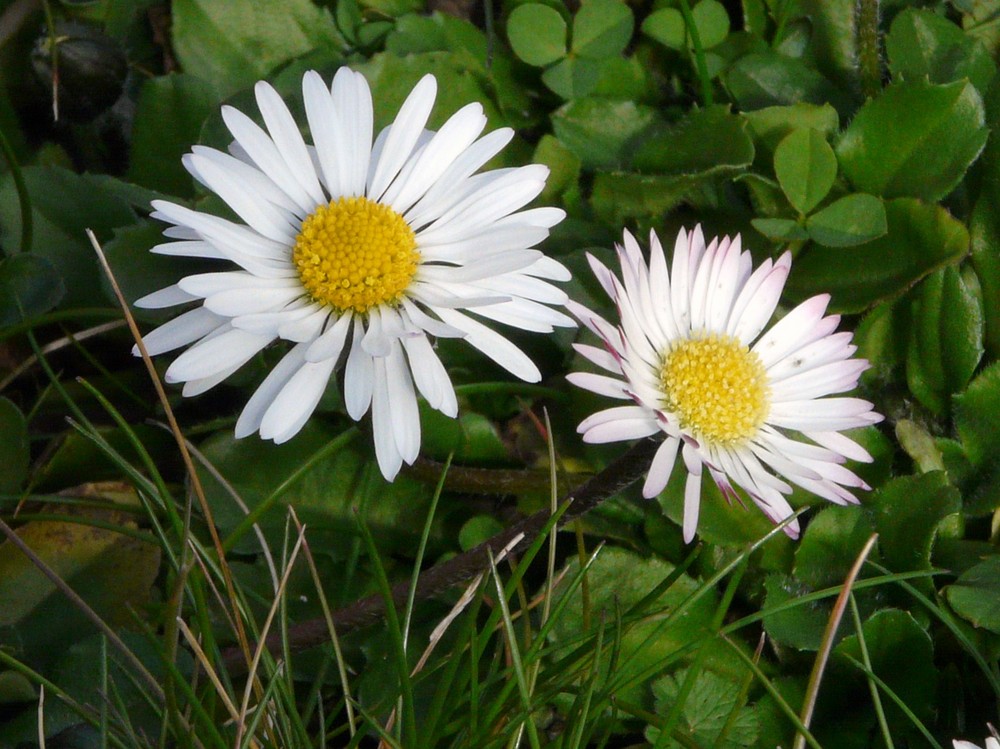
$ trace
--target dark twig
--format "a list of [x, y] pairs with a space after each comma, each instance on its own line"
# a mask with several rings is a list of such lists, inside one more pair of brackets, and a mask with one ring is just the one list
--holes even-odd
[[[551, 509], [544, 509], [501, 532], [478, 546], [428, 569], [420, 575], [416, 588], [416, 600], [426, 600], [489, 569], [490, 554], [495, 555], [521, 533], [524, 537], [509, 550], [512, 554], [529, 547], [551, 518]], [[633, 483], [645, 474], [659, 443], [649, 439], [641, 441], [602, 471], [564, 497], [561, 504], [571, 503], [561, 518], [560, 525], [564, 525], [580, 517]], [[377, 623], [385, 611], [386, 601], [380, 593], [359, 600], [348, 606], [333, 612], [331, 618], [339, 635]], [[329, 624], [323, 617], [292, 625], [287, 632], [288, 645], [292, 651], [300, 651], [326, 642], [329, 637]], [[240, 648], [229, 648], [222, 653], [223, 666], [233, 674], [247, 667]], [[397, 607], [405, 606], [410, 590], [410, 580], [405, 580], [392, 587], [392, 599]], [[271, 653], [280, 653], [283, 645], [279, 634], [273, 634], [265, 641]]]

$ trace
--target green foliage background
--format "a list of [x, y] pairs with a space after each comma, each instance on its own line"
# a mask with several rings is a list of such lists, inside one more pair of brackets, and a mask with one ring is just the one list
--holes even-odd
[[[108, 625], [103, 635], [10, 541], [0, 545], [0, 749], [36, 745], [39, 694], [46, 693], [42, 734], [48, 747], [231, 746], [377, 746], [507, 746], [518, 737], [535, 746], [788, 747], [818, 647], [842, 582], [871, 533], [879, 535], [835, 639], [809, 739], [823, 747], [946, 746], [958, 735], [979, 741], [1000, 714], [1000, 115], [1000, 3], [990, 0], [919, 2], [859, 0], [603, 0], [475, 3], [410, 0], [53, 0], [0, 2], [0, 128], [5, 156], [0, 199], [0, 516]], [[807, 510], [800, 542], [776, 533], [757, 511], [729, 505], [706, 483], [695, 554], [680, 541], [682, 476], [653, 502], [625, 489], [561, 537], [552, 565], [564, 574], [551, 589], [543, 555], [484, 585], [419, 676], [405, 676], [457, 595], [421, 602], [406, 616], [411, 646], [402, 654], [399, 622], [347, 633], [337, 654], [327, 645], [266, 662], [257, 699], [274, 707], [238, 734], [219, 694], [243, 695], [242, 676], [219, 665], [236, 632], [214, 593], [227, 566], [251, 634], [258, 633], [295, 540], [288, 507], [306, 527], [314, 568], [294, 563], [279, 599], [281, 632], [380, 589], [381, 582], [458, 553], [550, 502], [549, 437], [562, 490], [605, 468], [623, 446], [583, 446], [574, 427], [598, 402], [564, 382], [565, 373], [581, 366], [570, 345], [577, 333], [516, 337], [546, 376], [540, 387], [513, 382], [469, 348], [439, 343], [463, 406], [457, 421], [424, 411], [422, 459], [387, 486], [332, 385], [311, 423], [286, 446], [232, 438], [237, 410], [281, 352], [268, 351], [208, 395], [187, 401], [172, 389], [169, 398], [196, 453], [212, 519], [191, 503], [191, 488], [151, 386], [84, 230], [93, 230], [130, 302], [193, 271], [193, 263], [148, 254], [163, 229], [147, 217], [157, 196], [219, 209], [180, 166], [192, 144], [229, 145], [218, 109], [224, 101], [255, 117], [252, 84], [266, 77], [296, 108], [302, 72], [315, 68], [328, 78], [344, 63], [363, 72], [371, 84], [380, 128], [425, 72], [439, 78], [433, 127], [469, 101], [482, 101], [491, 127], [511, 126], [518, 136], [492, 167], [540, 161], [552, 169], [541, 203], [564, 207], [569, 215], [542, 248], [574, 270], [570, 297], [612, 315], [585, 265], [585, 250], [607, 259], [623, 228], [644, 234], [653, 227], [668, 246], [679, 227], [701, 223], [708, 236], [741, 233], [756, 262], [790, 249], [795, 257], [782, 308], [824, 292], [871, 366], [859, 388], [887, 421], [853, 435], [876, 459], [853, 468], [874, 488], [857, 507], [832, 507], [800, 491], [791, 500]], [[177, 634], [177, 616], [194, 634], [224, 686], [213, 686], [194, 646]], [[211, 521], [229, 552], [225, 566], [212, 554]], [[165, 319], [160, 313], [134, 310], [145, 329]], [[337, 661], [348, 667], [352, 703], [345, 699]], [[360, 729], [351, 739], [347, 704], [357, 712]], [[537, 594], [552, 616], [526, 607]], [[131, 660], [107, 636], [118, 631]], [[385, 728], [396, 701], [401, 719]]]

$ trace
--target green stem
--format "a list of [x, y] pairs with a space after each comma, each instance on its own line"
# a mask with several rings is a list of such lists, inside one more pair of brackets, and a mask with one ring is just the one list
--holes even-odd
[[866, 97], [873, 98], [881, 92], [882, 86], [882, 71], [879, 34], [879, 19], [880, 13], [879, 0], [857, 0], [857, 24], [856, 28], [859, 66], [862, 89]]
[[687, 31], [690, 36], [696, 71], [700, 82], [702, 102], [704, 106], [710, 106], [714, 103], [711, 80], [708, 71], [705, 56], [705, 51], [694, 19], [689, 0], [680, 0], [680, 9], [684, 19]]

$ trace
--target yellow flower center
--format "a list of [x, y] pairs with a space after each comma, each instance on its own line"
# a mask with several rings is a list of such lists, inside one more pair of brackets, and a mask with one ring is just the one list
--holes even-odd
[[682, 427], [701, 439], [732, 446], [747, 440], [753, 436], [764, 422], [770, 407], [770, 393], [765, 369], [758, 356], [734, 337], [716, 334], [709, 334], [678, 342], [664, 355], [660, 376], [667, 408], [679, 415]]
[[413, 231], [403, 218], [389, 207], [362, 197], [343, 197], [317, 209], [304, 220], [293, 249], [292, 258], [305, 289], [316, 302], [332, 306], [343, 313], [349, 310], [363, 313], [378, 305], [397, 303], [415, 275], [420, 258]]

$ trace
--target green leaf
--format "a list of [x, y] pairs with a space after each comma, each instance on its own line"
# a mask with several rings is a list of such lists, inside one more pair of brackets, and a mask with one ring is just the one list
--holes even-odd
[[866, 243], [885, 235], [888, 229], [885, 206], [882, 200], [874, 196], [861, 193], [854, 193], [841, 198], [809, 217], [806, 222], [806, 228], [811, 239], [821, 245], [828, 247], [852, 247]]
[[510, 456], [493, 422], [481, 414], [465, 409], [454, 419], [448, 417], [436, 410], [426, 407], [421, 407], [422, 436], [422, 453], [428, 457], [439, 460], [445, 460], [451, 453], [456, 463], [468, 462], [485, 463], [509, 460]]
[[813, 592], [811, 588], [793, 577], [781, 574], [771, 574], [765, 581], [766, 598], [762, 608], [764, 628], [770, 637], [779, 643], [800, 650], [816, 651], [822, 640], [823, 633], [830, 614], [831, 606], [830, 602], [815, 601], [799, 604], [782, 611], [772, 611], [778, 607]]
[[988, 461], [1000, 458], [1000, 419], [996, 418], [1000, 411], [1000, 363], [993, 363], [979, 374], [969, 385], [965, 392], [955, 397], [955, 424], [969, 460], [976, 466], [985, 465]]
[[634, 26], [634, 18], [631, 10], [622, 0], [583, 0], [573, 20], [571, 47], [574, 53], [586, 58], [599, 59], [619, 55], [624, 50], [631, 38]]
[[[649, 15], [643, 23], [641, 29], [644, 34], [667, 47], [679, 50], [687, 48], [691, 43], [684, 17], [678, 9], [669, 7], [655, 11]], [[730, 27], [730, 20], [724, 6], [715, 0], [701, 0], [691, 11], [703, 49], [709, 49], [718, 45], [727, 37]]]
[[561, 14], [552, 7], [536, 3], [529, 3], [519, 6], [510, 14], [507, 24], [508, 38], [515, 55], [528, 64], [538, 67], [544, 67], [566, 56], [567, 47], [567, 25]]
[[885, 41], [889, 68], [895, 78], [901, 76], [909, 80], [929, 79], [931, 83], [948, 83], [966, 78], [984, 95], [996, 70], [996, 66], [982, 43], [970, 36], [961, 28], [944, 17], [930, 10], [919, 8], [906, 8], [895, 17]]
[[807, 526], [795, 556], [795, 576], [807, 585], [816, 590], [843, 583], [855, 561], [873, 531], [872, 525], [859, 507], [840, 507], [834, 506], [825, 508], [812, 518]]
[[803, 226], [797, 221], [793, 219], [769, 218], [757, 218], [751, 220], [751, 224], [756, 230], [769, 239], [779, 242], [801, 241], [810, 238]]
[[[920, 400], [930, 409], [938, 413], [946, 412], [949, 396], [965, 388], [983, 355], [983, 319], [979, 299], [967, 286], [957, 268], [950, 266], [928, 276], [921, 284], [915, 297], [907, 365], [908, 380], [914, 374], [916, 380], [925, 383], [930, 391]], [[920, 393], [914, 390], [911, 382], [911, 390], [920, 397]]]
[[226, 98], [266, 77], [282, 64], [318, 48], [342, 50], [346, 47], [328, 11], [307, 0], [231, 0], [222, 4], [211, 0], [176, 0], [171, 7], [171, 40], [178, 60], [186, 71], [213, 82], [220, 96]]
[[957, 261], [967, 254], [969, 238], [964, 225], [939, 206], [905, 198], [886, 201], [885, 208], [888, 231], [884, 236], [856, 247], [834, 250], [812, 246], [798, 257], [786, 288], [791, 295], [800, 299], [826, 292], [833, 294], [832, 308], [839, 311], [858, 312], [904, 291], [935, 269]]
[[902, 313], [891, 303], [886, 303], [876, 307], [862, 319], [855, 332], [854, 342], [858, 347], [858, 355], [871, 363], [872, 367], [862, 374], [862, 382], [873, 385], [878, 388], [896, 380], [898, 373], [904, 365], [907, 347], [909, 325], [908, 314]]
[[808, 67], [800, 60], [782, 55], [776, 52], [749, 54], [739, 59], [724, 76], [725, 85], [740, 109], [746, 111], [781, 105], [790, 105], [802, 102], [808, 102], [816, 105], [841, 102], [844, 97], [822, 74]]
[[977, 276], [982, 296], [985, 328], [984, 343], [987, 352], [995, 359], [1000, 357], [1000, 211], [996, 210], [1000, 202], [1000, 182], [995, 175], [1000, 175], [1000, 139], [995, 128], [979, 161], [984, 177], [980, 193], [969, 220], [969, 228], [971, 236], [970, 259]]
[[[133, 612], [148, 604], [150, 589], [159, 569], [160, 551], [158, 547], [119, 533], [89, 525], [83, 516], [79, 522], [57, 521], [53, 522], [31, 521], [16, 529], [17, 535], [113, 627], [132, 622]], [[71, 644], [93, 631], [93, 626], [81, 612], [70, 604], [48, 579], [22, 552], [7, 541], [0, 545], [0, 599], [5, 603], [0, 609], [0, 631], [16, 634], [16, 640], [4, 642], [23, 660], [37, 664], [50, 660]], [[116, 512], [101, 518], [134, 529], [136, 524], [124, 513]], [[101, 496], [99, 487], [92, 487], [84, 496]]]
[[539, 200], [546, 201], [554, 200], [559, 196], [578, 187], [582, 163], [579, 157], [573, 153], [551, 135], [545, 134], [539, 141], [531, 162], [545, 164], [550, 170], [545, 186]]
[[639, 170], [661, 174], [692, 176], [731, 173], [748, 167], [753, 162], [754, 148], [748, 133], [745, 119], [731, 113], [725, 104], [692, 111], [680, 120], [667, 126], [661, 124], [646, 136], [631, 161]]
[[[946, 474], [940, 470], [913, 476], [906, 476], [893, 479], [873, 493], [865, 503], [871, 514], [875, 529], [879, 534], [879, 549], [885, 566], [897, 572], [931, 569], [931, 552], [939, 527], [948, 516], [961, 511], [961, 497], [957, 489], [949, 484]], [[929, 580], [917, 580], [912, 583], [930, 591], [933, 587]]]
[[687, 44], [687, 34], [686, 25], [682, 13], [676, 8], [669, 7], [657, 10], [647, 16], [641, 26], [641, 32], [663, 45], [672, 49], [684, 49]]
[[141, 185], [182, 197], [194, 196], [193, 182], [190, 175], [182, 165], [181, 158], [197, 141], [204, 121], [218, 106], [218, 97], [212, 84], [197, 76], [185, 74], [173, 74], [145, 80], [140, 92], [132, 132], [131, 156], [128, 175], [131, 180]]
[[967, 80], [938, 86], [921, 80], [893, 83], [877, 98], [866, 103], [845, 131], [836, 149], [841, 168], [857, 190], [887, 197], [913, 196], [936, 202], [951, 192], [983, 149], [989, 132], [985, 125], [982, 99]]
[[[66, 293], [62, 301], [63, 306], [97, 306], [104, 303], [100, 290], [100, 274], [95, 253], [86, 235], [86, 229], [91, 228], [101, 243], [109, 239], [114, 228], [134, 223], [138, 220], [127, 184], [106, 175], [80, 175], [59, 167], [31, 166], [22, 170], [31, 201], [34, 230], [34, 248], [31, 255], [46, 259], [62, 278]], [[0, 181], [0, 242], [7, 246], [16, 246], [21, 232], [21, 216], [13, 181], [7, 172]]]
[[561, 143], [580, 158], [585, 169], [619, 169], [630, 161], [635, 142], [657, 122], [658, 117], [655, 109], [629, 101], [616, 101], [604, 99], [591, 98], [568, 102], [552, 114], [552, 124], [554, 133]]
[[544, 71], [542, 75], [542, 81], [551, 90], [565, 100], [582, 99], [593, 93], [600, 80], [603, 66], [601, 61], [586, 58], [572, 57], [566, 57]]
[[[684, 617], [665, 623], [662, 616], [652, 615], [674, 609], [700, 588], [700, 584], [686, 575], [680, 575], [676, 582], [646, 607], [650, 615], [622, 631], [620, 643], [616, 649], [617, 664], [613, 670], [610, 661], [612, 648], [606, 647], [600, 669], [605, 678], [610, 674], [623, 687], [616, 692], [622, 700], [641, 705], [647, 689], [645, 682], [637, 680], [640, 674], [648, 671], [648, 665], [668, 656], [686, 645], [700, 640], [716, 606], [716, 596], [710, 591], [689, 607]], [[579, 643], [583, 634], [595, 635], [598, 625], [612, 628], [605, 635], [605, 644], [613, 631], [616, 617], [641, 601], [674, 571], [673, 565], [658, 558], [644, 558], [633, 552], [615, 547], [605, 547], [588, 570], [590, 632], [583, 630], [583, 594], [579, 586], [574, 591], [564, 614], [554, 623], [551, 638], [558, 643]], [[579, 560], [574, 556], [566, 566], [566, 572], [553, 594], [553, 605], [559, 605], [568, 585], [579, 569]]]
[[463, 551], [473, 548], [486, 541], [504, 530], [504, 526], [495, 518], [489, 515], [478, 515], [471, 518], [463, 524], [458, 536], [459, 544]]
[[28, 475], [30, 458], [27, 424], [24, 416], [16, 404], [4, 397], [0, 397], [0, 465], [3, 469], [0, 473], [0, 494], [14, 494], [19, 491]]
[[[884, 609], [876, 612], [864, 621], [862, 629], [873, 672], [889, 686], [920, 719], [927, 720], [933, 708], [938, 672], [934, 662], [933, 644], [929, 635], [908, 612], [895, 609]], [[853, 633], [835, 647], [830, 665], [831, 670], [827, 678], [831, 683], [840, 683], [838, 691], [849, 705], [857, 705], [858, 695], [865, 692], [867, 679], [856, 667], [843, 659], [845, 655], [863, 663], [858, 636]], [[909, 719], [890, 700], [883, 698], [882, 702], [894, 735], [911, 726]], [[835, 705], [834, 710], [840, 709], [841, 705]]]
[[0, 260], [0, 326], [13, 324], [47, 312], [57, 305], [66, 293], [62, 278], [50, 262], [43, 257], [32, 254], [20, 254]]
[[594, 211], [602, 222], [618, 227], [630, 219], [651, 219], [661, 216], [682, 201], [699, 183], [698, 178], [678, 177], [600, 172], [595, 175], [591, 195], [591, 201]]
[[[845, 91], [855, 91], [858, 87], [858, 51], [857, 5], [856, 0], [800, 0], [794, 12], [809, 20], [810, 52], [815, 60], [814, 64], [821, 74]], [[845, 112], [847, 108], [837, 104], [838, 111]]]
[[730, 26], [729, 16], [724, 5], [716, 0], [701, 0], [692, 8], [692, 14], [695, 26], [699, 33], [700, 40], [704, 49], [710, 49], [722, 43], [729, 34]]
[[778, 181], [789, 201], [800, 213], [807, 213], [826, 197], [835, 180], [837, 172], [837, 161], [833, 150], [822, 135], [813, 129], [799, 129], [792, 132], [781, 141], [775, 150], [774, 167]]
[[992, 556], [968, 570], [953, 584], [944, 589], [949, 603], [956, 613], [971, 622], [974, 626], [986, 629], [1000, 635], [1000, 556]]
[[[700, 670], [695, 674], [685, 668], [656, 680], [652, 685], [656, 714], [662, 716], [667, 715], [678, 699], [683, 684], [689, 677], [695, 680], [685, 696], [678, 728], [700, 746], [714, 746], [725, 728], [729, 726], [723, 745], [732, 749], [756, 746], [759, 730], [757, 711], [745, 705], [745, 695], [741, 695], [740, 685], [709, 670]], [[657, 746], [681, 747], [676, 741], [662, 742], [659, 729], [651, 725], [645, 731], [646, 740]], [[737, 714], [731, 719], [734, 709]]]
[[781, 141], [795, 129], [811, 129], [816, 131], [826, 140], [838, 132], [839, 126], [839, 118], [836, 110], [828, 104], [819, 105], [804, 103], [796, 103], [786, 106], [775, 106], [743, 113], [749, 124], [749, 130], [756, 144], [763, 147], [764, 151], [773, 153]]

